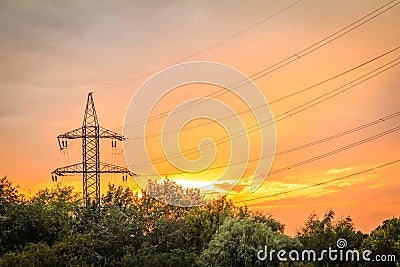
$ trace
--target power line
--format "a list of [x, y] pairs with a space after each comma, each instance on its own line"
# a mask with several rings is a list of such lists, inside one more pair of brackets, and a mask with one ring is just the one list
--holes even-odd
[[[337, 78], [349, 73], [377, 60], [399, 49], [400, 47], [395, 48], [390, 50], [358, 65], [338, 74], [335, 75], [322, 81], [302, 89], [289, 94], [271, 101], [267, 104], [260, 105], [252, 109], [247, 109], [232, 115], [226, 117], [219, 120], [220, 121], [226, 120], [233, 117], [251, 112], [256, 109], [259, 109], [279, 102], [286, 99], [307, 91], [324, 84]], [[170, 131], [172, 132], [150, 134], [143, 136], [132, 137], [129, 139], [133, 140], [158, 137], [162, 135], [166, 135], [175, 133], [178, 131]], [[181, 131], [186, 131], [191, 130], [210, 125], [214, 123], [213, 121], [204, 122], [193, 126], [183, 128]], [[132, 127], [133, 126], [126, 126], [125, 129]]]
[[[292, 55], [268, 67], [261, 70], [250, 76], [249, 75], [250, 80], [246, 79], [237, 82], [228, 87], [233, 90], [236, 89], [248, 83], [260, 78], [289, 64], [315, 51], [345, 35], [391, 9], [400, 4], [400, 2], [394, 3], [398, 0], [393, 0], [389, 2], [371, 12], [361, 18], [320, 40]], [[187, 109], [205, 102], [210, 101], [207, 99], [200, 99], [183, 105], [171, 113], [169, 111], [163, 112], [143, 120], [131, 123], [128, 125], [138, 125], [142, 124], [165, 117], [170, 114], [171, 114], [181, 112]], [[207, 97], [216, 97], [224, 94], [230, 92], [225, 89], [221, 89], [206, 96]], [[115, 129], [122, 129], [120, 127]]]
[[[281, 151], [274, 154], [268, 155], [262, 157], [250, 159], [246, 161], [238, 162], [232, 164], [222, 165], [211, 167], [202, 171], [207, 171], [224, 168], [231, 166], [246, 164], [250, 162], [257, 161], [264, 158], [268, 158], [289, 153], [310, 147], [319, 144], [336, 139], [337, 138], [362, 130], [387, 121], [391, 119], [395, 118], [400, 115], [400, 112], [396, 112], [386, 116], [367, 123], [345, 131], [336, 134], [314, 141], [298, 146]], [[182, 174], [187, 172], [181, 171], [182, 172], [169, 173], [161, 174], [161, 176], [170, 175], [168, 176]], [[150, 175], [142, 174], [138, 176], [152, 176]]]
[[[393, 60], [358, 78], [322, 95], [296, 107], [290, 110], [280, 114], [271, 119], [259, 124], [256, 124], [245, 129], [234, 133], [229, 135], [230, 136], [220, 138], [215, 140], [214, 144], [216, 145], [228, 142], [233, 139], [246, 135], [253, 132], [277, 122], [281, 121], [299, 113], [317, 105], [326, 101], [346, 91], [351, 89], [360, 84], [400, 64], [400, 62], [395, 63], [400, 57]], [[194, 147], [180, 152], [172, 155], [169, 159], [180, 157], [182, 153], [190, 154], [197, 153], [199, 147]], [[149, 165], [169, 161], [163, 157], [162, 158], [158, 158], [151, 162], [143, 162], [136, 165], [140, 167]], [[207, 149], [215, 146], [207, 146], [207, 145], [202, 148]], [[277, 118], [281, 118], [277, 120]]]
[[[253, 81], [260, 78], [297, 60], [305, 56], [332, 42], [372, 20], [380, 15], [385, 13], [389, 10], [400, 4], [400, 2], [395, 3], [392, 5], [390, 5], [398, 0], [393, 0], [366, 15], [352, 23], [344, 27], [332, 34], [319, 41], [308, 47], [276, 64], [271, 66], [249, 77], [254, 79]], [[389, 7], [385, 9], [388, 5]]]
[[333, 90], [307, 102], [292, 109], [277, 116], [278, 117], [283, 117], [274, 122], [278, 122], [299, 113], [312, 107], [328, 100], [344, 92], [349, 90], [358, 85], [371, 79], [384, 72], [389, 70], [394, 67], [400, 64], [400, 62], [395, 62], [400, 59], [399, 57], [379, 67], [374, 70], [367, 73], [367, 74], [363, 75], [358, 78], [351, 81]]
[[135, 77], [131, 79], [102, 88], [95, 90], [94, 93], [110, 89], [121, 86], [146, 77], [156, 73], [164, 69], [174, 65], [178, 64], [195, 57], [231, 40], [244, 33], [264, 23], [286, 11], [304, 0], [297, 0], [289, 5], [267, 17], [258, 22], [247, 27], [232, 35], [213, 44], [203, 49], [181, 59], [173, 63], [146, 73]]
[[236, 203], [241, 203], [256, 200], [274, 197], [291, 193], [307, 189], [314, 187], [316, 187], [334, 182], [362, 174], [368, 172], [386, 167], [390, 166], [391, 165], [396, 164], [400, 162], [400, 159], [387, 163], [371, 168], [358, 172], [348, 175], [337, 178], [322, 182], [295, 189], [273, 194], [265, 196], [256, 197], [239, 201], [236, 201]]
[[268, 175], [272, 175], [285, 171], [313, 162], [317, 160], [322, 159], [341, 152], [352, 148], [374, 140], [400, 130], [400, 126], [398, 126], [388, 130], [353, 143], [348, 145], [328, 152], [309, 159], [293, 164], [283, 168], [277, 169], [268, 173]]
[[[339, 148], [325, 153], [308, 159], [306, 160], [295, 163], [286, 167], [274, 170], [259, 176], [257, 177], [260, 177], [268, 175], [268, 176], [276, 174], [285, 171], [304, 165], [330, 156], [358, 146], [369, 142], [400, 130], [400, 126], [398, 126], [388, 130], [375, 135], [369, 137], [350, 144]], [[174, 175], [172, 174], [167, 174], [170, 175]]]
[[[358, 78], [320, 96], [304, 103], [298, 106], [278, 115], [273, 118], [266, 121], [262, 123], [251, 126], [243, 131], [239, 131], [233, 134], [228, 137], [224, 137], [216, 140], [218, 141], [221, 140], [218, 144], [230, 141], [231, 136], [240, 134], [231, 138], [237, 138], [252, 132], [256, 131], [260, 128], [262, 128], [283, 120], [317, 105], [326, 101], [346, 91], [351, 89], [360, 84], [400, 64], [400, 62], [394, 63], [400, 59], [399, 57], [393, 60]], [[204, 146], [203, 148], [205, 149], [208, 147]], [[191, 149], [195, 151], [195, 148]]]
[[[357, 83], [336, 93], [310, 105], [303, 108], [295, 112], [290, 111], [281, 114], [281, 115], [287, 115], [274, 122], [279, 122], [292, 116], [308, 109], [323, 102], [348, 90], [364, 82], [384, 71], [382, 71]], [[242, 131], [239, 131], [227, 137], [223, 137], [216, 140], [215, 144], [217, 145], [228, 142], [233, 139], [243, 136], [256, 131], [262, 128], [270, 125], [274, 123], [273, 118], [271, 123], [265, 124], [266, 122], [258, 125], [254, 125]], [[150, 163], [144, 162], [136, 166], [142, 167], [147, 165], [160, 163], [168, 161], [168, 159], [158, 158]], [[191, 154], [197, 153], [198, 150], [197, 146], [189, 149], [182, 151], [182, 153]], [[177, 158], [181, 156], [180, 152], [173, 155], [176, 155], [168, 158], [170, 159]], [[207, 149], [213, 146], [204, 146], [203, 149]], [[309, 103], [316, 100], [316, 99], [307, 102]], [[298, 106], [301, 107], [305, 105], [305, 104]], [[400, 64], [399, 62], [393, 66]], [[293, 110], [297, 109], [296, 106]], [[244, 131], [244, 133], [240, 133]], [[337, 89], [333, 90], [336, 91]], [[280, 115], [276, 116], [279, 117]]]

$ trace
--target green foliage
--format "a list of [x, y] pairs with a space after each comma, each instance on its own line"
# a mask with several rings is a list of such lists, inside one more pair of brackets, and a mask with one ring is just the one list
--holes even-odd
[[[313, 213], [294, 239], [284, 235], [284, 226], [270, 215], [253, 212], [246, 207], [239, 207], [225, 197], [208, 204], [190, 208], [172, 206], [156, 200], [149, 193], [144, 192], [139, 195], [128, 188], [116, 187], [110, 184], [107, 193], [101, 198], [101, 207], [94, 204], [89, 207], [83, 206], [80, 196], [68, 187], [60, 187], [42, 190], [28, 200], [7, 178], [0, 178], [0, 266], [188, 266], [313, 266], [313, 263], [283, 263], [275, 260], [262, 262], [257, 260], [257, 252], [267, 246], [271, 249], [315, 249], [317, 252], [330, 246], [335, 247], [337, 238], [346, 238], [349, 248], [359, 248], [365, 236], [356, 230], [350, 217], [335, 220], [333, 211], [330, 211], [321, 219]], [[379, 253], [399, 253], [399, 218], [386, 221], [369, 235], [363, 242], [361, 247]], [[185, 190], [169, 180], [165, 184], [150, 184], [148, 188], [154, 192], [169, 192], [168, 198], [181, 199], [187, 204], [205, 201], [197, 190]]]
[[[263, 262], [259, 261], [256, 256], [258, 251], [266, 246], [272, 249], [278, 250], [283, 249], [289, 250], [294, 249], [299, 249], [301, 246], [299, 241], [288, 237], [279, 232], [272, 230], [267, 224], [258, 222], [251, 218], [240, 219], [228, 217], [218, 230], [210, 242], [208, 249], [204, 250], [201, 256], [201, 262], [208, 266], [262, 266]], [[268, 262], [270, 266], [274, 263]]]
[[186, 213], [184, 222], [186, 226], [187, 237], [190, 241], [191, 247], [197, 254], [201, 253], [203, 249], [207, 247], [213, 236], [224, 222], [226, 218], [236, 218], [240, 219], [247, 218], [252, 218], [257, 222], [263, 223], [270, 227], [274, 231], [279, 231], [283, 232], [283, 225], [268, 215], [258, 213], [254, 213], [248, 210], [247, 207], [236, 207], [231, 200], [228, 200], [224, 197], [220, 199], [201, 207], [193, 208]]
[[[41, 191], [30, 200], [23, 200], [21, 196], [18, 196], [17, 191], [13, 190], [7, 190], [12, 194], [6, 194], [4, 199], [9, 199], [5, 208], [1, 210], [0, 225], [0, 245], [2, 254], [13, 249], [20, 248], [29, 243], [37, 243], [42, 242], [50, 245], [56, 241], [60, 240], [71, 232], [71, 213], [79, 202], [76, 200], [77, 196], [73, 194], [71, 188], [58, 188], [52, 191], [46, 189]], [[9, 187], [9, 182], [5, 181], [4, 184]]]
[[400, 265], [400, 218], [393, 218], [389, 220], [385, 220], [382, 225], [379, 226], [374, 230], [371, 233], [367, 238], [363, 240], [361, 247], [362, 250], [369, 250], [373, 252], [372, 256], [373, 255], [395, 255], [397, 259], [397, 264]]
[[350, 249], [359, 248], [362, 241], [365, 237], [361, 232], [356, 232], [354, 224], [352, 221], [351, 217], [341, 218], [337, 220], [334, 219], [335, 213], [330, 209], [321, 219], [315, 214], [310, 215], [310, 216], [306, 222], [304, 227], [299, 230], [296, 235], [307, 250], [308, 249], [314, 249], [319, 252], [330, 247], [336, 247], [336, 241], [341, 238], [347, 239], [347, 248]]
[[50, 266], [54, 266], [57, 261], [57, 257], [52, 253], [52, 249], [46, 244], [42, 243], [33, 244], [31, 243], [26, 245], [22, 251], [18, 253], [11, 252], [4, 255], [0, 260], [0, 265], [5, 267], [8, 266], [24, 266], [28, 267], [33, 266], [41, 266], [45, 267]]
[[[311, 214], [303, 227], [297, 232], [296, 236], [304, 247], [304, 249], [310, 250], [311, 249], [317, 252], [317, 255], [320, 255], [322, 250], [326, 250], [330, 247], [334, 249], [336, 248], [336, 243], [338, 239], [343, 238], [347, 241], [346, 249], [359, 249], [362, 241], [366, 236], [359, 231], [356, 232], [354, 224], [350, 216], [335, 220], [335, 213], [330, 209], [321, 219], [315, 214]], [[324, 264], [328, 264], [327, 259]]]
[[4, 253], [10, 250], [21, 247], [30, 242], [50, 242], [55, 239], [54, 233], [51, 228], [50, 221], [52, 218], [49, 216], [41, 205], [35, 204], [20, 203], [9, 206], [0, 219], [0, 238], [1, 252]]
[[6, 175], [5, 177], [0, 178], [0, 211], [4, 211], [3, 210], [7, 205], [14, 204], [19, 202], [23, 196], [21, 196], [18, 192], [17, 188], [13, 186], [11, 181], [7, 179]]
[[180, 248], [176, 249], [173, 249], [168, 252], [161, 252], [157, 250], [157, 248], [151, 246], [149, 247], [145, 247], [133, 254], [127, 254], [122, 258], [121, 263], [122, 266], [133, 266], [154, 267], [158, 266], [163, 267], [180, 267], [197, 266], [197, 257], [195, 253], [186, 251]]
[[93, 250], [92, 240], [89, 236], [73, 235], [72, 236], [66, 237], [64, 241], [55, 243], [52, 247], [43, 243], [38, 243], [36, 244], [30, 243], [24, 247], [22, 251], [18, 252], [10, 252], [4, 255], [0, 260], [0, 266], [41, 266], [45, 267], [60, 266], [96, 266], [100, 265], [102, 261], [102, 257]]
[[148, 195], [160, 201], [160, 202], [167, 203], [174, 206], [187, 207], [197, 206], [204, 205], [206, 202], [204, 198], [199, 189], [193, 188], [188, 188], [184, 189], [173, 181], [167, 179], [162, 183], [156, 183], [151, 180], [149, 180], [145, 190]]

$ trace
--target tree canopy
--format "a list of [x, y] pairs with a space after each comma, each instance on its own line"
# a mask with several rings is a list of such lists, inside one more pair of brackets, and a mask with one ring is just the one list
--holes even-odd
[[[257, 259], [257, 252], [267, 246], [273, 250], [312, 249], [320, 251], [336, 244], [337, 238], [346, 238], [348, 248], [364, 250], [368, 249], [378, 253], [393, 254], [400, 258], [400, 218], [394, 218], [386, 221], [369, 235], [365, 235], [356, 230], [350, 217], [335, 219], [334, 211], [328, 211], [321, 219], [313, 213], [295, 236], [291, 237], [284, 234], [284, 225], [270, 215], [251, 211], [245, 206], [238, 206], [225, 197], [204, 205], [193, 207], [179, 207], [166, 204], [155, 199], [145, 192], [139, 193], [126, 188], [109, 185], [108, 190], [102, 197], [100, 207], [94, 206], [84, 207], [79, 195], [70, 187], [57, 187], [53, 189], [44, 189], [29, 198], [20, 193], [6, 176], [0, 179], [0, 266], [201, 266], [319, 266], [312, 262], [301, 262], [287, 263], [276, 260], [264, 262]], [[152, 192], [163, 192], [167, 188], [170, 195], [165, 197], [181, 198], [185, 203], [203, 201], [201, 194], [195, 190], [185, 190], [170, 180], [165, 184], [149, 184], [148, 189]]]

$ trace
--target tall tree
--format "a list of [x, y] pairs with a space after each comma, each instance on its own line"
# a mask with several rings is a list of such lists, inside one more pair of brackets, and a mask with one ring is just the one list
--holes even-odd
[[[314, 213], [310, 215], [305, 224], [296, 234], [296, 236], [300, 241], [304, 247], [304, 249], [315, 251], [317, 255], [321, 255], [322, 250], [326, 250], [330, 247], [335, 250], [337, 246], [337, 242], [341, 237], [347, 241], [346, 249], [359, 249], [362, 241], [365, 237], [365, 235], [359, 231], [356, 231], [354, 224], [350, 216], [343, 218], [335, 219], [335, 214], [333, 210], [329, 210], [321, 219]], [[328, 265], [330, 261], [326, 258], [322, 264]]]
[[[363, 241], [361, 246], [362, 250], [369, 249], [373, 253], [371, 257], [372, 258], [376, 255], [384, 255], [385, 257], [390, 255], [394, 255], [396, 259], [396, 262], [385, 262], [386, 266], [400, 266], [400, 217], [398, 218], [394, 218], [384, 221], [382, 225], [378, 226], [375, 230], [373, 230], [367, 238]], [[377, 265], [378, 263], [371, 262], [371, 265]]]
[[201, 255], [201, 262], [207, 266], [278, 266], [279, 262], [276, 257], [271, 260], [260, 261], [257, 256], [258, 252], [267, 246], [269, 250], [279, 250], [284, 249], [287, 251], [294, 249], [298, 249], [302, 246], [299, 241], [286, 236], [278, 231], [273, 231], [267, 224], [258, 222], [251, 218], [247, 218], [241, 219], [228, 217], [221, 226], [213, 237], [208, 246]]
[[204, 196], [201, 193], [199, 189], [195, 188], [183, 188], [182, 186], [171, 180], [166, 179], [163, 183], [157, 183], [149, 180], [145, 190], [147, 194], [154, 198], [163, 203], [167, 203], [173, 206], [187, 207], [198, 206], [205, 204]]

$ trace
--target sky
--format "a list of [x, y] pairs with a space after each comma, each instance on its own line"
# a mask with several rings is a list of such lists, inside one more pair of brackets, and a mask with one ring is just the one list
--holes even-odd
[[[69, 144], [68, 154], [59, 152], [56, 136], [81, 126], [88, 92], [92, 92], [101, 126], [120, 132], [129, 102], [143, 82], [153, 73], [178, 62], [199, 61], [216, 62], [230, 66], [249, 76], [301, 51], [387, 3], [383, 1], [321, 1], [303, 0], [274, 16], [268, 18], [296, 1], [289, 1], [104, 1], [2, 1], [0, 7], [0, 175], [6, 175], [25, 193], [30, 195], [45, 187], [53, 187], [50, 174], [55, 168], [81, 161], [81, 142], [77, 141]], [[351, 215], [358, 230], [369, 232], [386, 219], [400, 215], [400, 192], [399, 163], [323, 185], [287, 193], [282, 193], [355, 173], [397, 160], [400, 149], [399, 131], [384, 136], [322, 159], [268, 176], [261, 187], [254, 193], [247, 193], [254, 169], [253, 163], [248, 166], [240, 182], [228, 196], [238, 203], [271, 214], [286, 225], [286, 233], [292, 234], [301, 227], [311, 213], [322, 215], [330, 209], [334, 210], [338, 217]], [[334, 41], [255, 81], [269, 103], [355, 67], [399, 46], [400, 42], [400, 4]], [[400, 111], [399, 66], [394, 67], [324, 102], [276, 123], [276, 151], [280, 152], [313, 142], [376, 120]], [[365, 139], [398, 126], [400, 120], [398, 116], [373, 126], [317, 145], [275, 156], [271, 170], [278, 170]], [[396, 50], [388, 54], [329, 82], [270, 105], [273, 115], [279, 115], [339, 87], [399, 57], [400, 51]], [[221, 89], [215, 86], [203, 86], [179, 88], [159, 101], [152, 114], [170, 111], [182, 101], [207, 95]], [[206, 126], [183, 132], [179, 142], [182, 150], [196, 147], [203, 138], [217, 139], [226, 136], [226, 130], [215, 122]], [[101, 161], [126, 166], [121, 143], [114, 152], [108, 139], [102, 142]], [[179, 181], [191, 180], [187, 184], [197, 185], [213, 179], [224, 170], [214, 169], [197, 174], [173, 176]], [[230, 143], [217, 146], [215, 160], [210, 167], [228, 164]], [[226, 103], [238, 113], [247, 108], [232, 93], [215, 98]], [[146, 140], [155, 159], [163, 156], [160, 135]], [[249, 158], [255, 158], [260, 150], [260, 132], [248, 134], [251, 146]], [[78, 192], [82, 189], [81, 176], [59, 178], [62, 184], [74, 186]], [[103, 189], [109, 182], [124, 186], [120, 175], [109, 175], [102, 178]], [[175, 173], [177, 169], [168, 163], [155, 166], [161, 173]], [[253, 125], [255, 121], [251, 114], [237, 115], [247, 127]], [[162, 120], [148, 127], [148, 134], [159, 134]], [[204, 123], [206, 119], [189, 122], [186, 127]], [[192, 160], [200, 156], [199, 152], [185, 156]], [[129, 180], [128, 186], [136, 186]]]

